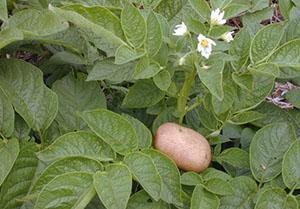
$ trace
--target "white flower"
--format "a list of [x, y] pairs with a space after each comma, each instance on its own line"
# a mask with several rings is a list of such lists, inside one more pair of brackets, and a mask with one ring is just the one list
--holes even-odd
[[181, 24], [175, 26], [174, 32], [173, 35], [176, 36], [185, 36], [188, 32], [187, 27], [183, 21]]
[[216, 46], [216, 43], [212, 40], [208, 38], [207, 39], [204, 35], [200, 34], [198, 37], [198, 42], [199, 42], [197, 47], [197, 51], [201, 53], [201, 55], [207, 59], [208, 59], [212, 51], [212, 45]]
[[214, 25], [224, 25], [226, 23], [226, 19], [223, 19], [225, 12], [223, 11], [222, 13], [218, 7], [217, 9], [212, 11], [211, 16], [211, 24]]
[[221, 38], [222, 39], [228, 43], [234, 40], [232, 34], [235, 32], [231, 31], [233, 32], [227, 32], [222, 35]]
[[50, 4], [49, 3], [48, 8], [49, 10], [53, 11], [54, 7]]
[[185, 56], [184, 56], [180, 58], [179, 61], [179, 65], [181, 66], [185, 64]]

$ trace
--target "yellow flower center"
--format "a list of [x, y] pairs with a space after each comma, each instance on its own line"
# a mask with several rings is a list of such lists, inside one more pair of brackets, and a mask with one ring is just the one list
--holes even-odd
[[201, 42], [201, 44], [204, 48], [208, 47], [209, 43], [207, 39], [203, 39]]

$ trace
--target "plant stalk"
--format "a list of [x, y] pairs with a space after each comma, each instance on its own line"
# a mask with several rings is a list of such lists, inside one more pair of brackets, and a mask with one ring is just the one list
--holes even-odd
[[185, 116], [186, 112], [187, 102], [192, 88], [195, 82], [196, 70], [194, 66], [191, 72], [186, 72], [185, 75], [185, 80], [182, 88], [179, 94], [177, 101], [177, 111], [179, 114], [179, 124], [182, 124], [184, 116]]

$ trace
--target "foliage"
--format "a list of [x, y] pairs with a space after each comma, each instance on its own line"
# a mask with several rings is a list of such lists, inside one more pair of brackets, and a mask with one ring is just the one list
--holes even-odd
[[[2, 22], [0, 36], [0, 209], [73, 209], [142, 209], [146, 208], [175, 209], [196, 209], [277, 208], [300, 209], [300, 145], [299, 141], [300, 131], [299, 89], [300, 81], [300, 1], [296, 0], [248, 0], [86, 0], [0, 0], [0, 18]], [[172, 121], [194, 129], [206, 137], [212, 146], [213, 162], [209, 168], [201, 173], [181, 171], [169, 157], [153, 148], [152, 139], [159, 125], [168, 121]], [[270, 97], [279, 83], [292, 82], [293, 88], [280, 93], [278, 97]], [[282, 101], [290, 104], [295, 109], [283, 109], [276, 106]]]

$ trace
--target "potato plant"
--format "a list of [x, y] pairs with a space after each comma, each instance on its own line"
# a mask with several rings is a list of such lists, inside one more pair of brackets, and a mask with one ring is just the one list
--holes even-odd
[[[0, 209], [195, 209], [300, 209], [300, 0], [294, 0], [25, 0], [0, 0], [0, 57]], [[158, 139], [163, 145], [154, 146], [154, 139], [160, 127], [167, 129], [163, 138]], [[203, 161], [201, 155], [213, 160], [207, 169], [197, 163]], [[196, 144], [199, 135], [206, 147]], [[160, 126], [171, 122], [174, 126]]]

